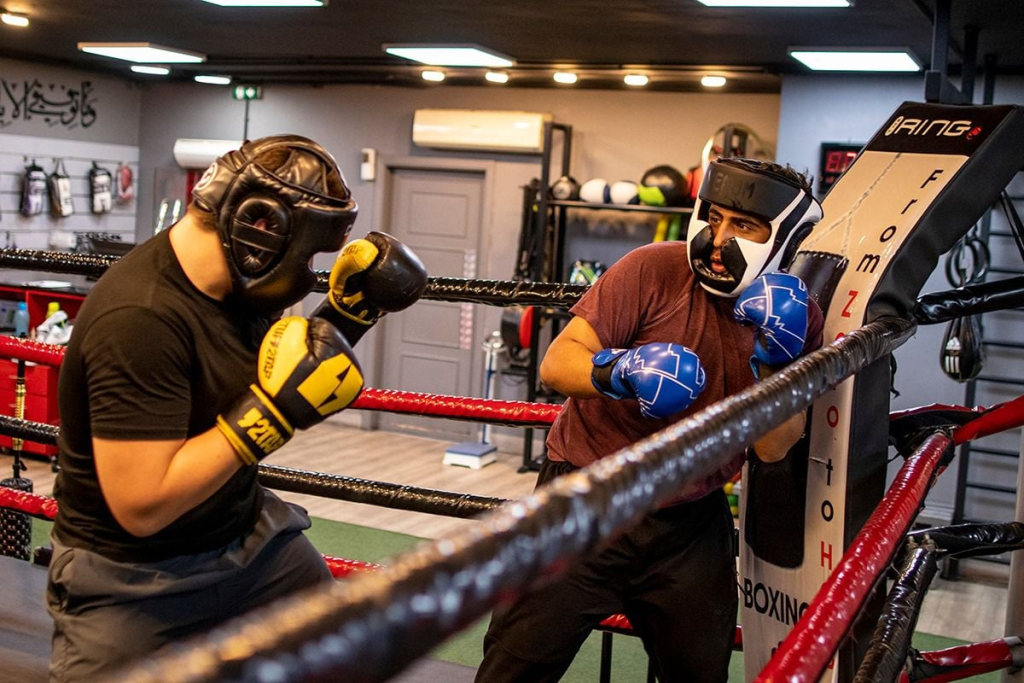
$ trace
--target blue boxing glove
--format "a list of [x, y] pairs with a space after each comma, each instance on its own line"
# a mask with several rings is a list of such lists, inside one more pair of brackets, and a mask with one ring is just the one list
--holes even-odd
[[734, 308], [734, 315], [740, 323], [756, 326], [757, 331], [751, 365], [758, 377], [757, 361], [769, 367], [778, 367], [788, 364], [800, 356], [805, 346], [808, 327], [808, 292], [805, 283], [797, 276], [779, 272], [772, 272], [759, 276], [739, 296]]
[[688, 408], [704, 389], [706, 382], [705, 372], [696, 353], [685, 346], [669, 343], [651, 343], [632, 349], [604, 349], [593, 356], [592, 383], [598, 391], [614, 399], [634, 398], [638, 400], [641, 414], [648, 418], [657, 419], [665, 418]]

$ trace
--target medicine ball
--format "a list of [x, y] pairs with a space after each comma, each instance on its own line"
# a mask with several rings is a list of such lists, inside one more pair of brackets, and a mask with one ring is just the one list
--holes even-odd
[[550, 191], [551, 197], [556, 200], [578, 200], [580, 197], [580, 187], [578, 182], [570, 176], [562, 176], [551, 186]]
[[639, 203], [638, 188], [637, 183], [623, 179], [612, 184], [610, 191], [611, 202], [615, 204], [628, 205], [634, 205]]
[[687, 205], [688, 185], [686, 179], [675, 167], [668, 165], [659, 165], [645, 172], [640, 182], [639, 193], [640, 202], [646, 205], [655, 206], [683, 206]]
[[606, 180], [601, 178], [594, 178], [584, 183], [579, 192], [580, 199], [585, 202], [594, 203], [611, 203], [611, 188]]

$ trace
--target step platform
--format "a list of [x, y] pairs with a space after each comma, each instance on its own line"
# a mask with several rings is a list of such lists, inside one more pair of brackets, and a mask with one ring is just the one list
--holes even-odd
[[496, 447], [490, 444], [477, 442], [464, 442], [450, 446], [446, 451], [443, 460], [442, 464], [467, 467], [474, 469], [479, 469], [496, 461]]

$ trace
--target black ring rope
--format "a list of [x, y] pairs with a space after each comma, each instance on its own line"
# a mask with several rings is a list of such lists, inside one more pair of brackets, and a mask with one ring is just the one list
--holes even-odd
[[873, 634], [870, 647], [862, 660], [853, 683], [873, 683], [877, 681], [895, 681], [905, 662], [911, 639], [919, 614], [922, 600], [936, 572], [938, 553], [933, 542], [927, 540], [924, 545], [909, 548], [900, 575], [891, 589]]
[[[430, 300], [490, 304], [503, 306], [524, 305], [540, 305], [570, 307], [587, 291], [588, 286], [555, 283], [454, 278], [448, 277], [431, 277], [422, 298]], [[121, 257], [115, 256], [40, 250], [0, 249], [0, 267], [92, 276], [100, 276]], [[328, 292], [329, 271], [317, 271], [317, 283], [313, 291]]]
[[888, 595], [869, 646], [857, 672], [854, 683], [871, 683], [875, 681], [893, 681], [906, 664], [912, 637], [925, 595], [937, 570], [937, 561], [943, 557], [968, 558], [1024, 549], [1024, 522], [987, 524], [965, 524], [921, 530], [908, 534], [904, 562], [899, 575]]
[[525, 498], [485, 515], [473, 529], [451, 534], [406, 553], [382, 571], [295, 594], [259, 612], [233, 620], [214, 631], [131, 668], [120, 679], [129, 683], [231, 681], [385, 680], [491, 609], [499, 600], [519, 594], [543, 576], [551, 577], [656, 506], [707, 482], [735, 452], [806, 407], [844, 379], [903, 344], [916, 328], [909, 321], [887, 317], [854, 331], [766, 379], [580, 471], [559, 478]]
[[264, 486], [276, 490], [313, 495], [338, 500], [375, 505], [390, 508], [460, 518], [471, 518], [510, 502], [506, 499], [481, 496], [355, 478], [341, 475], [307, 471], [272, 465], [259, 465], [259, 481]]
[[[268, 488], [390, 508], [460, 518], [470, 518], [501, 506], [508, 500], [356, 478], [271, 465], [259, 465], [259, 482]], [[48, 445], [56, 445], [59, 432], [58, 426], [32, 422], [0, 414], [0, 434]]]

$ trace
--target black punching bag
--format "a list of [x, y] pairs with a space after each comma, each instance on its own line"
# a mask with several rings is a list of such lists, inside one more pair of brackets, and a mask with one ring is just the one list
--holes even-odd
[[981, 344], [981, 330], [977, 316], [971, 315], [952, 320], [947, 326], [940, 352], [940, 363], [945, 374], [957, 382], [966, 382], [977, 377], [982, 369], [984, 358], [983, 348]]

